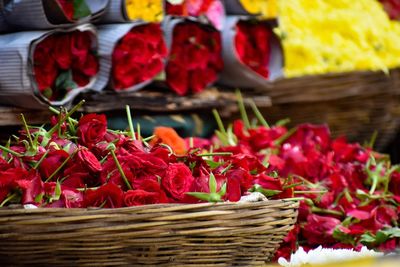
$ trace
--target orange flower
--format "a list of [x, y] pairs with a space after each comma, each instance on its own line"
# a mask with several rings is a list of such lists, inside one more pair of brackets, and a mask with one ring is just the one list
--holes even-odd
[[155, 139], [154, 137], [150, 144], [154, 144], [159, 142], [167, 145], [171, 147], [174, 152], [178, 155], [182, 155], [185, 154], [186, 150], [186, 145], [184, 139], [180, 137], [174, 129], [169, 127], [156, 127], [154, 130]]

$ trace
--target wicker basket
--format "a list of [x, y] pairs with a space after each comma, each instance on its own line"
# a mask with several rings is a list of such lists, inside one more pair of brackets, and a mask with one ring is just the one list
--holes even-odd
[[186, 205], [154, 205], [115, 209], [33, 209], [29, 210], [19, 209], [0, 209], [0, 266], [162, 266], [261, 266], [271, 258], [284, 237], [296, 222], [298, 202], [276, 200], [269, 201], [246, 203], [196, 204]]
[[370, 139], [376, 129], [378, 136], [375, 148], [381, 150], [393, 140], [400, 126], [400, 70], [396, 69], [387, 74], [380, 72], [356, 72], [315, 76], [308, 76], [290, 79], [282, 79], [275, 82], [268, 88], [256, 89], [257, 93], [271, 96], [272, 106], [262, 110], [265, 117], [272, 122], [284, 118], [291, 118], [292, 126], [302, 123], [327, 123], [335, 136], [345, 135], [352, 141], [364, 142]]

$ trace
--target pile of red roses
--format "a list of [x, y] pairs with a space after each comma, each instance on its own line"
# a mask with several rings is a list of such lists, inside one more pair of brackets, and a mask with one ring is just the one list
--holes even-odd
[[[0, 147], [3, 153], [0, 159], [0, 206], [16, 203], [25, 205], [30, 204], [42, 207], [65, 207], [70, 208], [93, 207], [114, 208], [138, 205], [162, 203], [196, 203], [206, 201], [216, 202], [221, 201], [237, 201], [250, 191], [269, 191], [261, 187], [272, 185], [280, 191], [285, 180], [269, 176], [266, 172], [266, 168], [255, 155], [244, 153], [234, 153], [218, 152], [210, 153], [201, 147], [208, 147], [209, 143], [196, 148], [199, 140], [195, 139], [192, 147], [188, 147], [180, 155], [173, 151], [175, 146], [161, 143], [165, 138], [167, 144], [173, 140], [160, 132], [157, 136], [144, 139], [138, 135], [132, 127], [127, 132], [109, 130], [105, 115], [90, 114], [83, 116], [77, 122], [69, 117], [71, 113], [62, 112], [51, 120], [53, 126], [50, 130], [26, 125], [15, 142]], [[175, 138], [180, 138], [168, 131], [164, 131]], [[154, 139], [151, 146], [147, 141]]]
[[85, 0], [57, 0], [56, 2], [61, 8], [63, 12], [66, 17], [67, 18], [72, 21], [88, 16], [92, 13], [91, 12]]
[[173, 4], [166, 0], [165, 6], [167, 15], [186, 16], [191, 16], [195, 17], [206, 16], [209, 21], [218, 29], [222, 28], [224, 17], [224, 10], [223, 3], [219, 0], [185, 0], [178, 4]]
[[187, 21], [176, 25], [173, 31], [173, 38], [172, 45], [166, 69], [167, 83], [171, 89], [180, 95], [186, 95], [190, 90], [196, 93], [200, 92], [209, 85], [217, 80], [218, 73], [223, 69], [223, 62], [221, 52], [221, 37], [220, 32], [211, 27], [193, 22]]
[[253, 126], [246, 115], [226, 130], [216, 114], [220, 129], [213, 140], [191, 139], [183, 141], [171, 129], [159, 128], [151, 138], [141, 138], [130, 121], [129, 131], [115, 131], [108, 129], [105, 115], [90, 114], [83, 116], [77, 121], [70, 118], [72, 111], [67, 114], [63, 112], [52, 119], [53, 126], [50, 130], [26, 126], [16, 141], [0, 147], [3, 153], [0, 159], [0, 206], [16, 203], [47, 207], [97, 207], [110, 208], [161, 203], [188, 203], [228, 201], [236, 201], [251, 192], [259, 192], [271, 199], [301, 197], [298, 221], [295, 227], [286, 238], [276, 255], [287, 257], [300, 245], [307, 249], [319, 246], [334, 248], [358, 248], [362, 245], [387, 251], [395, 249], [399, 245], [400, 231], [398, 227], [400, 208], [400, 166], [392, 166], [388, 158], [371, 150], [371, 143], [367, 147], [347, 142], [345, 138], [332, 139], [326, 126], [304, 124], [288, 130], [281, 121], [271, 128], [253, 105], [256, 116], [263, 126]]
[[36, 45], [33, 54], [34, 76], [40, 93], [49, 100], [61, 100], [70, 90], [87, 85], [93, 77], [97, 74], [99, 67], [99, 62], [93, 47], [93, 34], [89, 31], [81, 31], [77, 30], [72, 32], [52, 34]]
[[270, 45], [272, 33], [270, 28], [265, 22], [255, 21], [249, 21], [241, 20], [236, 24], [235, 46], [237, 54], [239, 57], [240, 61], [257, 73], [266, 78], [270, 77], [269, 76], [269, 64], [271, 51], [271, 47]]
[[113, 87], [117, 90], [123, 90], [138, 84], [152, 79], [164, 69], [164, 61], [167, 56], [167, 50], [160, 25], [155, 23], [150, 23], [135, 27], [120, 40], [116, 46], [113, 53], [112, 62], [113, 69], [112, 71]]
[[232, 131], [224, 131], [228, 134], [218, 133], [224, 147], [217, 151], [233, 152], [233, 157], [240, 155], [241, 158], [254, 157], [263, 161], [266, 168], [266, 173], [274, 173], [281, 177], [287, 177], [287, 183], [291, 185], [280, 187], [273, 184], [262, 183], [263, 189], [273, 190], [292, 189], [295, 196], [304, 198], [300, 203], [299, 215], [297, 225], [289, 235], [278, 251], [276, 257], [289, 257], [290, 253], [295, 251], [298, 245], [304, 246], [305, 250], [322, 246], [328, 248], [352, 248], [359, 249], [363, 245], [385, 251], [391, 251], [400, 246], [400, 228], [398, 228], [400, 211], [400, 165], [392, 166], [389, 158], [372, 150], [373, 143], [369, 143], [364, 147], [357, 143], [348, 143], [344, 137], [333, 139], [326, 125], [318, 125], [304, 124], [288, 130], [279, 123], [275, 126], [270, 127], [255, 108], [256, 113], [263, 126], [252, 127], [246, 115], [244, 121], [234, 121]]

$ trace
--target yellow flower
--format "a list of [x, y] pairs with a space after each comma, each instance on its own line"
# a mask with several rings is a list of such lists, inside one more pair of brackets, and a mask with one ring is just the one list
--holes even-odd
[[277, 1], [279, 0], [239, 0], [243, 7], [246, 11], [252, 14], [259, 14], [264, 18], [275, 18], [277, 15], [278, 6]]
[[285, 71], [287, 76], [299, 76], [303, 75], [360, 70], [386, 70], [400, 65], [400, 23], [390, 20], [378, 0], [359, 0], [355, 1], [343, 0], [279, 0], [279, 12], [280, 26], [276, 32], [282, 37], [286, 64]]
[[128, 17], [131, 20], [141, 19], [145, 21], [152, 22], [161, 22], [163, 18], [163, 0], [126, 0], [126, 9]]

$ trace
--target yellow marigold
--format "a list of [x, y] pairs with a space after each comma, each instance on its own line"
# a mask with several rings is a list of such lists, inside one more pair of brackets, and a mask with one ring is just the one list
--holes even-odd
[[262, 17], [267, 18], [273, 18], [277, 16], [278, 5], [277, 2], [279, 0], [240, 0], [240, 2], [245, 10], [250, 13], [253, 14], [261, 14]]
[[163, 0], [126, 0], [126, 7], [128, 18], [132, 20], [141, 19], [145, 21], [152, 22], [161, 22], [163, 18]]
[[400, 23], [389, 19], [378, 0], [360, 0], [356, 1], [342, 0], [280, 0], [279, 5], [280, 28], [276, 32], [282, 37], [285, 56], [285, 72], [287, 76], [298, 76], [310, 74], [318, 74], [332, 72], [338, 72], [358, 70], [381, 70], [385, 71], [389, 68], [400, 66]]

